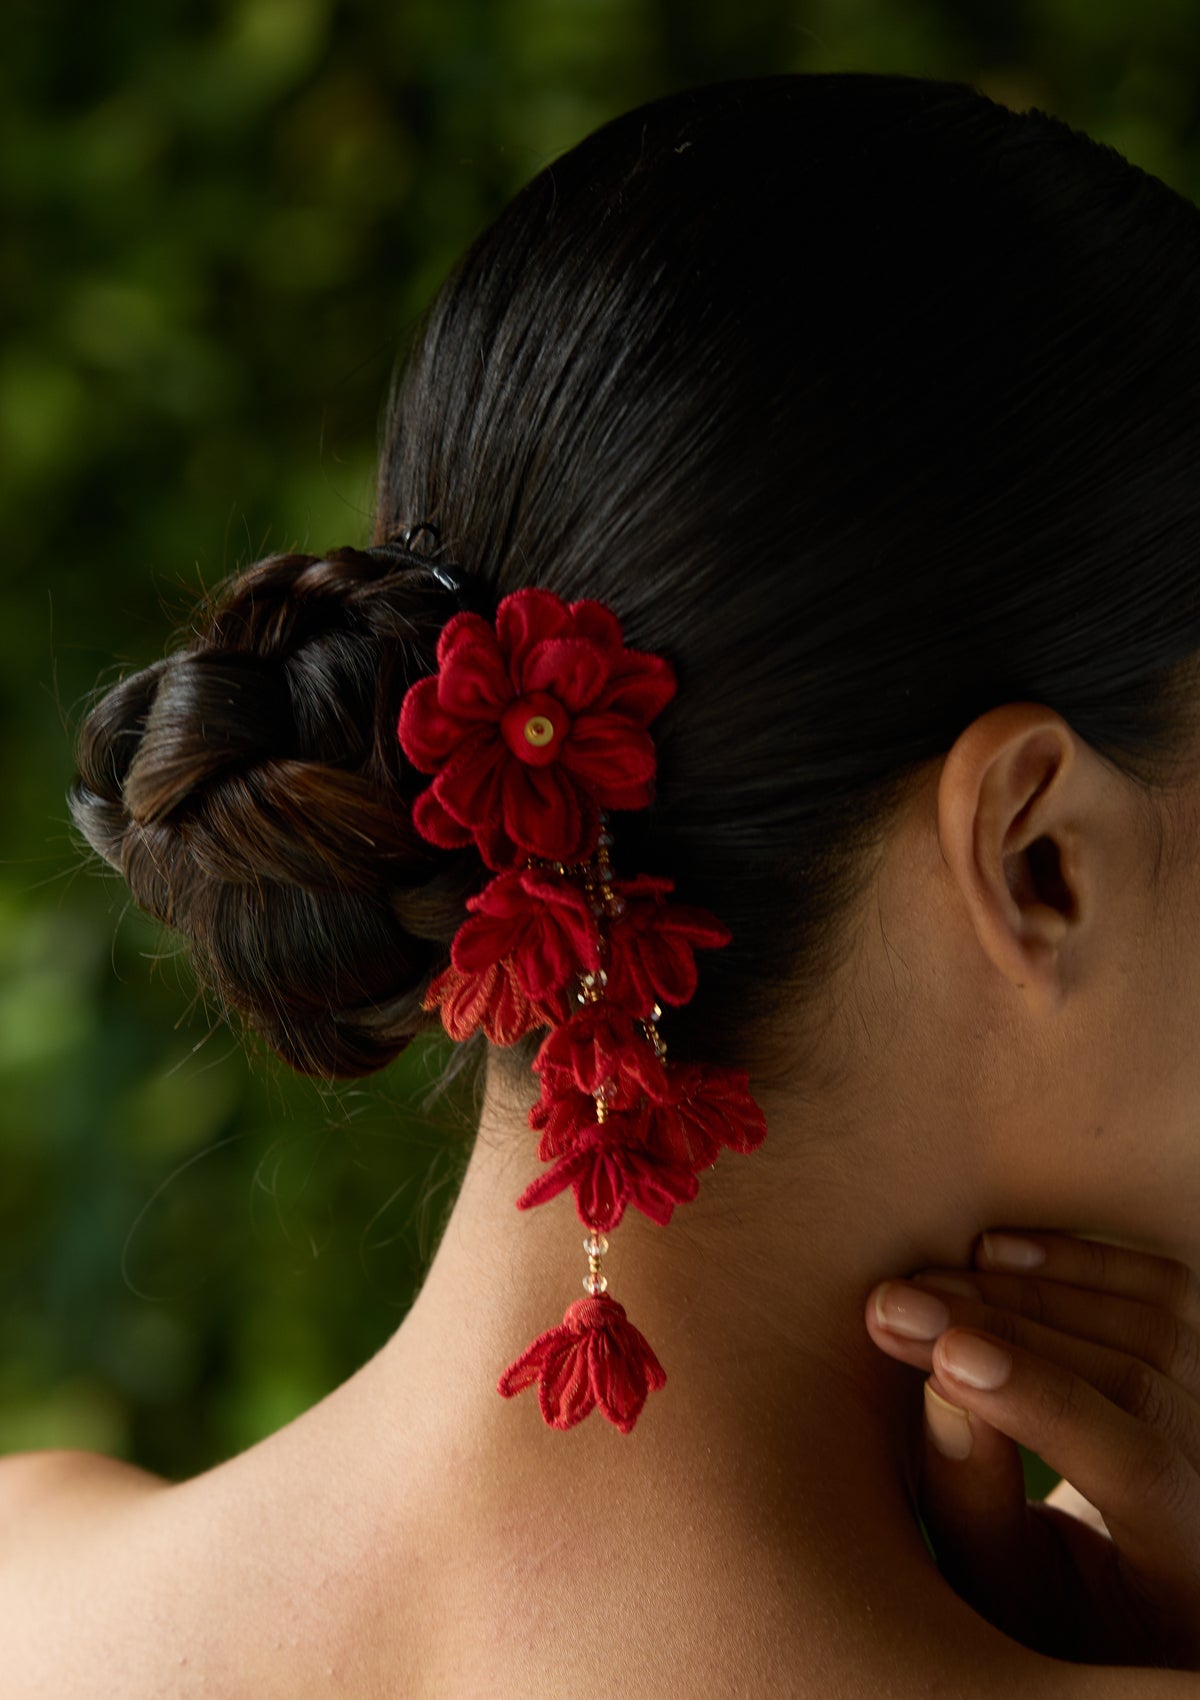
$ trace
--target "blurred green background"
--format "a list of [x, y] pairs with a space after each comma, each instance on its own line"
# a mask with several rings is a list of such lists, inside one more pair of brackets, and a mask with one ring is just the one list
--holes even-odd
[[[395, 1329], [416, 1292], [459, 1184], [471, 1128], [469, 1095], [428, 1096], [451, 1052], [447, 1040], [416, 1047], [380, 1077], [331, 1090], [294, 1077], [264, 1051], [249, 1055], [199, 999], [176, 943], [133, 910], [116, 875], [85, 865], [65, 812], [73, 730], [91, 688], [155, 659], [201, 589], [268, 550], [367, 542], [377, 428], [393, 356], [454, 257], [529, 177], [610, 115], [684, 85], [785, 70], [870, 69], [964, 79], [1016, 109], [1038, 105], [1099, 137], [1195, 199], [1200, 15], [1192, 0], [975, 0], [742, 0], [737, 6], [644, 0], [227, 0], [220, 5], [26, 0], [8, 7], [1, 79], [0, 346], [0, 710], [4, 781], [0, 796], [0, 1451], [65, 1444], [109, 1451], [176, 1478], [198, 1471], [277, 1428], [353, 1372]], [[1055, 1479], [1027, 1458], [1034, 1489]]]

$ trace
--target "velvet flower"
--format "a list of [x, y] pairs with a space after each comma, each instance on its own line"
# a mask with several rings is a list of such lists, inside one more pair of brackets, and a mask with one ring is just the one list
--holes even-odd
[[619, 1109], [630, 1107], [642, 1092], [660, 1101], [669, 1100], [671, 1088], [665, 1066], [639, 1031], [633, 1017], [603, 1000], [583, 1006], [547, 1033], [532, 1063], [533, 1071], [541, 1076], [544, 1087], [553, 1092], [575, 1088], [590, 1094], [604, 1092], [608, 1106]]
[[424, 837], [447, 849], [475, 842], [487, 867], [499, 872], [520, 865], [529, 857], [576, 863], [590, 856], [599, 830], [599, 809], [641, 809], [652, 801], [656, 751], [646, 726], [673, 697], [677, 683], [665, 658], [624, 647], [620, 622], [603, 603], [586, 599], [567, 604], [552, 592], [530, 586], [501, 599], [494, 624], [465, 609], [451, 616], [437, 640], [437, 673], [417, 681], [405, 693], [397, 724], [399, 743], [417, 770], [437, 775], [413, 805], [413, 824]]
[[567, 1308], [562, 1324], [539, 1335], [499, 1378], [498, 1391], [509, 1398], [536, 1382], [543, 1419], [549, 1426], [564, 1430], [572, 1427], [596, 1408], [624, 1433], [632, 1430], [649, 1392], [665, 1386], [666, 1374], [645, 1337], [628, 1321], [622, 1304], [603, 1293], [577, 1300]]
[[722, 1149], [748, 1154], [758, 1149], [768, 1132], [764, 1113], [749, 1091], [749, 1072], [711, 1063], [672, 1064], [668, 1074], [670, 1085], [668, 1099], [651, 1104], [647, 1109], [654, 1125], [653, 1139], [661, 1149], [697, 1170], [713, 1165]]
[[[542, 1078], [540, 1095], [529, 1111], [528, 1120], [531, 1128], [542, 1133], [537, 1154], [542, 1161], [550, 1161], [572, 1148], [579, 1134], [596, 1120], [596, 1104], [593, 1096], [559, 1074], [554, 1077], [554, 1087], [546, 1076]], [[631, 1103], [640, 1102], [640, 1094], [629, 1093], [625, 1095]]]
[[660, 1225], [668, 1225], [675, 1205], [692, 1201], [700, 1183], [693, 1167], [654, 1140], [655, 1128], [643, 1102], [639, 1110], [608, 1113], [603, 1123], [595, 1122], [580, 1130], [571, 1148], [516, 1199], [517, 1208], [526, 1209], [547, 1201], [570, 1185], [574, 1190], [577, 1212], [582, 1223], [605, 1233], [618, 1226], [629, 1204]]
[[509, 1046], [534, 1029], [553, 1026], [565, 1020], [570, 1011], [564, 997], [533, 999], [523, 991], [511, 960], [501, 960], [480, 973], [463, 973], [452, 964], [432, 980], [423, 999], [423, 1008], [431, 1010], [440, 1006], [443, 1028], [456, 1041], [466, 1040], [481, 1026], [495, 1045]]
[[714, 915], [696, 906], [665, 902], [675, 883], [671, 879], [643, 874], [611, 882], [613, 890], [625, 900], [625, 911], [609, 920], [606, 998], [639, 1016], [648, 1016], [655, 1001], [681, 1006], [693, 997], [697, 983], [695, 947], [718, 947], [729, 943], [733, 934]]
[[599, 967], [597, 924], [579, 887], [563, 878], [531, 869], [497, 874], [482, 891], [466, 899], [471, 915], [459, 928], [450, 948], [453, 965], [464, 973], [481, 973], [500, 961], [508, 961], [519, 984], [531, 999], [553, 997], [570, 987], [576, 975]]

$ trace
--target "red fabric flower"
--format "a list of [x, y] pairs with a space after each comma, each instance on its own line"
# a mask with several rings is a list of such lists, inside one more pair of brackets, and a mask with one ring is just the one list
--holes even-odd
[[423, 999], [423, 1007], [431, 1010], [440, 1004], [443, 1026], [452, 1039], [460, 1041], [470, 1037], [481, 1025], [493, 1043], [506, 1046], [516, 1043], [525, 1033], [540, 1027], [551, 1027], [565, 1020], [568, 1010], [564, 999], [533, 999], [525, 996], [510, 962], [502, 961], [478, 974], [463, 974], [452, 964], [432, 981]]
[[668, 1101], [671, 1092], [666, 1069], [629, 1014], [602, 1001], [584, 1005], [546, 1035], [532, 1063], [532, 1069], [542, 1077], [544, 1087], [553, 1092], [575, 1088], [593, 1095], [607, 1087], [606, 1101], [612, 1108], [630, 1108], [641, 1092], [661, 1101]]
[[599, 828], [598, 809], [642, 809], [652, 800], [655, 748], [646, 726], [674, 696], [674, 671], [661, 656], [624, 648], [619, 620], [603, 603], [586, 599], [567, 604], [552, 592], [532, 587], [513, 592], [500, 601], [494, 626], [477, 613], [460, 610], [445, 624], [437, 644], [438, 672], [414, 683], [404, 695], [397, 725], [398, 741], [415, 768], [437, 776], [413, 804], [413, 824], [422, 835], [446, 849], [475, 842], [490, 869], [507, 870], [533, 856], [554, 861], [583, 861], [591, 854]]
[[666, 1374], [645, 1337], [627, 1319], [624, 1306], [604, 1293], [577, 1300], [566, 1309], [562, 1325], [543, 1332], [502, 1374], [497, 1384], [499, 1393], [510, 1398], [537, 1381], [540, 1409], [548, 1426], [568, 1430], [596, 1408], [624, 1433], [635, 1426], [649, 1392], [665, 1386]]
[[698, 1191], [698, 1178], [691, 1166], [657, 1144], [644, 1100], [639, 1110], [607, 1113], [605, 1121], [581, 1129], [571, 1149], [558, 1158], [550, 1170], [537, 1178], [516, 1200], [517, 1208], [526, 1209], [548, 1201], [570, 1185], [574, 1190], [578, 1216], [584, 1224], [606, 1233], [618, 1226], [629, 1204], [660, 1225], [667, 1225], [675, 1205], [692, 1201]]
[[578, 974], [599, 968], [597, 925], [581, 889], [564, 878], [530, 869], [497, 874], [482, 891], [466, 899], [472, 914], [459, 928], [451, 945], [451, 963], [464, 974], [480, 974], [501, 960], [509, 963], [520, 986], [531, 999], [558, 998]]
[[765, 1114], [749, 1092], [748, 1071], [701, 1063], [673, 1064], [668, 1072], [670, 1091], [668, 1101], [653, 1103], [647, 1108], [654, 1128], [650, 1136], [664, 1152], [697, 1170], [710, 1166], [724, 1148], [747, 1154], [759, 1148], [767, 1133]]
[[[540, 1096], [530, 1109], [528, 1119], [530, 1127], [542, 1134], [537, 1153], [542, 1162], [550, 1161], [573, 1147], [577, 1137], [582, 1130], [596, 1121], [595, 1098], [572, 1083], [564, 1084], [561, 1074], [555, 1074], [556, 1089], [552, 1089], [546, 1077], [542, 1078]], [[627, 1093], [631, 1103], [641, 1101], [641, 1093]]]
[[732, 932], [708, 911], [697, 906], [667, 903], [663, 898], [673, 890], [674, 880], [644, 874], [612, 881], [614, 891], [627, 901], [625, 911], [608, 922], [605, 998], [640, 1016], [648, 1016], [656, 999], [671, 1005], [682, 1005], [694, 997], [697, 981], [694, 947], [720, 947], [731, 941]]

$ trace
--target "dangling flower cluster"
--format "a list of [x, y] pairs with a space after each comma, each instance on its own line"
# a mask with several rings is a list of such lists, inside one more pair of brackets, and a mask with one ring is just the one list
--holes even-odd
[[453, 938], [450, 966], [431, 983], [424, 1002], [458, 1041], [482, 1027], [494, 1044], [511, 1045], [534, 1028], [550, 1028], [532, 1065], [542, 1088], [528, 1119], [540, 1138], [538, 1157], [551, 1166], [515, 1200], [525, 1210], [572, 1188], [588, 1261], [584, 1297], [568, 1305], [562, 1324], [539, 1335], [500, 1377], [497, 1390], [507, 1398], [538, 1382], [542, 1416], [551, 1427], [569, 1429], [596, 1407], [623, 1432], [631, 1431], [648, 1396], [667, 1379], [655, 1352], [608, 1291], [600, 1262], [627, 1206], [665, 1226], [675, 1207], [696, 1197], [700, 1170], [713, 1165], [722, 1147], [748, 1153], [760, 1146], [767, 1129], [745, 1071], [708, 1064], [669, 1064], [657, 1024], [664, 1004], [683, 1005], [696, 991], [695, 949], [723, 946], [732, 935], [709, 911], [671, 901], [673, 880], [644, 874], [618, 879], [611, 862], [611, 811], [644, 808], [652, 801], [656, 761], [647, 725], [676, 694], [675, 675], [666, 659], [624, 647], [620, 622], [606, 605], [527, 587], [502, 598], [493, 624], [471, 610], [452, 614], [438, 638], [436, 672], [409, 687], [396, 728], [403, 752], [419, 771], [437, 776], [415, 801], [412, 821], [425, 838], [447, 849], [474, 843], [494, 878], [466, 903], [471, 913]]

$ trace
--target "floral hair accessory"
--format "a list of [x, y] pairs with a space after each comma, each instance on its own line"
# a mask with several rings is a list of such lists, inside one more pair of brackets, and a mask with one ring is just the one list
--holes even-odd
[[[515, 1200], [525, 1210], [572, 1188], [588, 1261], [586, 1294], [503, 1371], [497, 1386], [506, 1398], [537, 1382], [545, 1423], [567, 1430], [596, 1408], [624, 1433], [632, 1430], [650, 1391], [663, 1387], [667, 1375], [650, 1345], [608, 1291], [600, 1263], [627, 1207], [662, 1225], [699, 1191], [699, 1170], [713, 1166], [721, 1149], [753, 1152], [766, 1135], [765, 1117], [750, 1093], [747, 1071], [701, 1063], [671, 1064], [657, 1026], [663, 1004], [682, 1005], [697, 985], [695, 949], [722, 947], [732, 935], [710, 912], [672, 899], [674, 881], [645, 874], [618, 879], [611, 864], [611, 810], [643, 809], [653, 798], [657, 756], [647, 725], [676, 694], [675, 675], [666, 659], [625, 647], [618, 617], [594, 599], [567, 603], [543, 588], [525, 588], [502, 598], [493, 621], [463, 608], [449, 618], [438, 639], [436, 672], [408, 687], [396, 728], [403, 752], [419, 771], [436, 777], [414, 802], [413, 823], [423, 836], [446, 849], [474, 843], [493, 878], [466, 902], [469, 914], [452, 941], [450, 965], [429, 985], [424, 1007], [439, 1007], [446, 1032], [460, 1041], [481, 1027], [495, 1044], [510, 1045], [535, 1028], [549, 1028], [533, 1062], [542, 1090], [528, 1117], [548, 1169]], [[446, 567], [432, 569], [447, 586], [456, 582]]]

